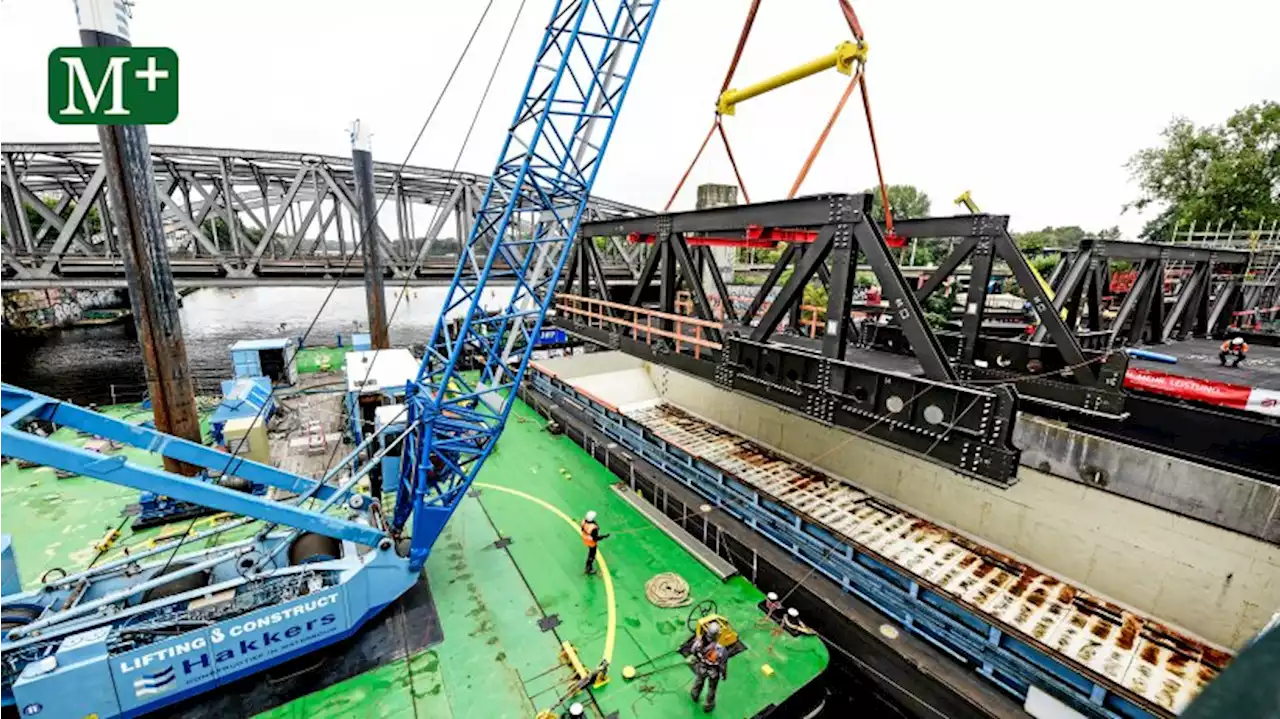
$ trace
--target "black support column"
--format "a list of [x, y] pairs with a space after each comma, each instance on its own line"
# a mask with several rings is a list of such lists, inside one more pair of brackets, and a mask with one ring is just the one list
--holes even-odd
[[[98, 134], [107, 175], [109, 203], [125, 271], [131, 307], [145, 366], [156, 429], [195, 442], [201, 442], [201, 431], [180, 318], [179, 299], [175, 290], [163, 228], [146, 128], [140, 125], [99, 125]], [[84, 2], [78, 8], [81, 44], [86, 47], [110, 47], [131, 46], [126, 17], [117, 14], [111, 2]], [[165, 469], [190, 476], [199, 472], [197, 467], [165, 457]]]
[[375, 200], [373, 166], [370, 135], [367, 127], [358, 120], [354, 123], [351, 134], [353, 166], [359, 210], [361, 232], [358, 240], [361, 244], [366, 298], [371, 345], [375, 349], [385, 349], [390, 347], [387, 324], [383, 273], [378, 246], [377, 206]]

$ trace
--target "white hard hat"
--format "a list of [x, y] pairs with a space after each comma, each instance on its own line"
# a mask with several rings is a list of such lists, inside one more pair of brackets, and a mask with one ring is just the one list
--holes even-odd
[[575, 702], [569, 707], [570, 717], [585, 717], [585, 709], [581, 703]]
[[1244, 341], [1242, 337], [1236, 337], [1230, 342], [1234, 345], [1241, 345], [1245, 342]]
[[589, 522], [593, 522], [596, 517], [596, 511], [588, 511], [585, 516], [585, 520]]
[[718, 634], [720, 627], [717, 621], [711, 621], [706, 625], [705, 629], [706, 633], [713, 636]]

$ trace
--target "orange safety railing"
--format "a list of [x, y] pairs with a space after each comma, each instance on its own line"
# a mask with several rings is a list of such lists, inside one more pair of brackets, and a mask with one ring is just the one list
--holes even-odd
[[[806, 305], [801, 305], [801, 316], [800, 325], [807, 329], [807, 334], [810, 339], [817, 337], [818, 329], [825, 324], [826, 307]], [[688, 290], [678, 292], [675, 307], [678, 312], [684, 314], [692, 314], [694, 310], [694, 304]], [[718, 297], [709, 297], [708, 301], [711, 306], [712, 311], [718, 318], [723, 319], [723, 313], [722, 304]], [[761, 305], [760, 312], [766, 312], [772, 303], [766, 301]]]
[[[677, 353], [689, 348], [695, 358], [700, 358], [703, 350], [722, 350], [722, 344], [706, 338], [706, 330], [723, 330], [720, 323], [623, 304], [601, 299], [558, 293], [555, 298], [555, 307], [557, 311], [589, 326], [604, 329], [621, 329], [629, 333], [633, 340], [652, 345], [654, 338], [665, 338], [673, 340]], [[663, 327], [663, 320], [673, 325], [671, 331]], [[616, 314], [611, 314], [606, 310], [614, 310]]]

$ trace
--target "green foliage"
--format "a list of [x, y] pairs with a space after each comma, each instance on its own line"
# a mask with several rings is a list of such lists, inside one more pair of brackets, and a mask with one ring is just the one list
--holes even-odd
[[824, 308], [827, 306], [828, 298], [828, 290], [819, 283], [812, 282], [805, 287], [804, 296], [804, 304], [806, 305]]
[[[231, 252], [231, 241], [229, 229], [223, 216], [208, 216], [201, 226], [203, 232], [219, 250]], [[264, 232], [262, 228], [246, 225], [237, 213], [235, 217], [237, 235], [241, 244], [242, 250], [254, 247], [261, 243]], [[290, 237], [277, 232], [271, 236], [279, 251], [285, 251], [289, 243]], [[302, 246], [307, 247], [310, 240], [306, 240]], [[319, 223], [313, 223], [312, 228], [316, 227]], [[331, 233], [329, 242], [334, 241]]]
[[910, 241], [899, 253], [901, 257], [900, 264], [914, 266], [936, 266], [949, 254], [953, 246], [952, 241], [947, 239], [922, 239], [914, 241], [914, 252]]
[[[927, 194], [912, 185], [890, 185], [886, 188], [893, 217], [899, 219], [926, 217], [930, 215], [931, 201]], [[879, 186], [862, 190], [873, 195], [871, 214], [873, 218], [883, 222], [884, 211]]]
[[1051, 254], [1045, 254], [1037, 257], [1031, 258], [1030, 263], [1033, 268], [1043, 277], [1047, 280], [1049, 275], [1057, 265], [1062, 256], [1056, 253]]
[[1142, 210], [1154, 205], [1163, 207], [1163, 211], [1143, 228], [1142, 237], [1147, 240], [1168, 240], [1174, 227], [1194, 224], [1204, 227], [1219, 224], [1252, 227], [1280, 219], [1280, 102], [1266, 101], [1240, 109], [1222, 125], [1197, 126], [1186, 118], [1175, 118], [1163, 132], [1161, 146], [1144, 149], [1134, 155], [1127, 166], [1140, 189], [1140, 196], [1126, 207]]
[[1077, 226], [1065, 226], [1063, 227], [1046, 227], [1041, 230], [1014, 234], [1014, 238], [1019, 247], [1025, 253], [1036, 253], [1046, 248], [1075, 249], [1087, 234], [1083, 229]]
[[928, 296], [925, 300], [922, 308], [925, 313], [925, 319], [932, 328], [941, 329], [945, 327], [951, 316], [959, 286], [952, 282], [947, 291], [943, 292], [936, 291]]
[[781, 255], [782, 250], [774, 249], [738, 248], [736, 252], [736, 261], [740, 263], [766, 263], [771, 264], [775, 263]]
[[[96, 205], [90, 207], [81, 228], [87, 229], [90, 236], [101, 232], [102, 226], [98, 208]], [[28, 224], [34, 234], [45, 224], [45, 218], [33, 207], [24, 201], [23, 206], [26, 214]], [[72, 199], [59, 215], [65, 222], [75, 210], [77, 203]], [[40, 199], [46, 207], [52, 210], [57, 206], [57, 200], [51, 197], [45, 197]], [[57, 228], [49, 228], [44, 236], [46, 240], [52, 236], [56, 237]]]

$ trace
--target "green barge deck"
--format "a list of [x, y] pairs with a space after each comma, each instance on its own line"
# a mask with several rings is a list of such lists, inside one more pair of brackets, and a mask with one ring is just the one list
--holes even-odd
[[[427, 584], [443, 640], [415, 650], [392, 652], [382, 665], [327, 686], [307, 686], [305, 693], [257, 715], [274, 719], [326, 719], [330, 717], [428, 717], [441, 719], [531, 717], [555, 705], [576, 677], [561, 657], [561, 642], [570, 642], [589, 670], [609, 658], [610, 682], [576, 697], [593, 717], [706, 717], [687, 695], [694, 675], [674, 651], [690, 636], [686, 623], [691, 607], [659, 609], [646, 598], [645, 583], [656, 574], [675, 571], [688, 582], [693, 604], [710, 598], [738, 631], [746, 650], [732, 659], [713, 716], [742, 718], [767, 714], [816, 681], [828, 665], [827, 649], [817, 636], [791, 636], [762, 616], [763, 594], [740, 576], [722, 580], [612, 489], [618, 479], [569, 439], [545, 432], [545, 420], [520, 402], [479, 480], [436, 545], [426, 567]], [[51, 468], [26, 468], [7, 462], [1, 477], [4, 531], [12, 535], [25, 587], [38, 584], [40, 576], [55, 566], [73, 573], [99, 554], [93, 545], [122, 521], [121, 511], [138, 497], [134, 491], [82, 477], [58, 479]], [[596, 510], [603, 531], [615, 535], [601, 544], [601, 572], [591, 577], [583, 574], [584, 550], [575, 523], [587, 510]], [[136, 532], [126, 529], [104, 562], [126, 547], [177, 534], [187, 528], [185, 523]], [[106, 411], [141, 422], [150, 414], [134, 405], [109, 407]], [[64, 429], [54, 437], [77, 444], [90, 440]], [[625, 666], [638, 666], [639, 677], [629, 682], [621, 674]], [[235, 709], [236, 697], [220, 696], [221, 711]], [[183, 715], [205, 716], [198, 704], [183, 709]], [[242, 706], [238, 715], [251, 715], [258, 707]], [[418, 631], [407, 623], [391, 633]]]

